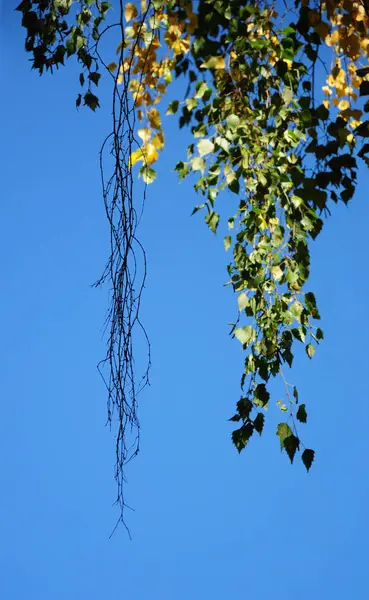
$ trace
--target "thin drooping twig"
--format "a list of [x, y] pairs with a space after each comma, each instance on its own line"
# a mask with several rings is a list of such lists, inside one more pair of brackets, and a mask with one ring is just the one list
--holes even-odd
[[[142, 211], [138, 211], [133, 198], [133, 179], [130, 164], [130, 157], [135, 143], [135, 111], [128, 90], [130, 70], [123, 73], [123, 83], [118, 88], [117, 77], [114, 78], [112, 110], [112, 130], [103, 143], [100, 152], [100, 168], [103, 198], [110, 231], [110, 256], [102, 275], [95, 285], [99, 286], [107, 282], [111, 285], [111, 297], [105, 327], [108, 332], [106, 357], [99, 363], [98, 368], [108, 391], [108, 424], [115, 429], [117, 423], [115, 477], [117, 484], [117, 496], [116, 503], [120, 508], [119, 522], [124, 522], [123, 513], [127, 505], [124, 498], [125, 466], [139, 451], [139, 437], [140, 429], [137, 408], [137, 397], [144, 387], [149, 384], [149, 371], [151, 363], [150, 343], [139, 316], [141, 298], [146, 279], [147, 267], [145, 250], [137, 237], [136, 232]], [[147, 361], [143, 376], [138, 379], [135, 369], [133, 346], [134, 342], [134, 332], [138, 329], [142, 332], [147, 348]], [[124, 36], [124, 8], [121, 0], [119, 28], [122, 42], [120, 64], [123, 64]], [[106, 66], [100, 55], [97, 43], [96, 52], [102, 65]], [[107, 178], [106, 173], [111, 167], [111, 174]]]

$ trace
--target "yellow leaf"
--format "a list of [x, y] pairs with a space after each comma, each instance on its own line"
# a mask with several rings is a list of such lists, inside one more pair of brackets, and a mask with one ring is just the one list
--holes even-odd
[[132, 95], [136, 107], [137, 107], [141, 106], [143, 101], [143, 96], [137, 92], [134, 92]]
[[123, 75], [120, 74], [117, 79], [117, 84], [119, 85], [123, 83]]
[[329, 109], [330, 105], [330, 101], [328, 100], [323, 100], [323, 104], [326, 109]]
[[225, 63], [224, 57], [218, 56], [220, 57], [216, 57], [215, 69], [225, 69], [226, 66]]
[[144, 157], [142, 149], [141, 148], [137, 150], [133, 152], [132, 152], [130, 157], [129, 162], [130, 167], [132, 167], [139, 161], [144, 159]]
[[128, 59], [126, 59], [122, 62], [124, 63], [120, 65], [119, 71], [120, 73], [127, 72], [129, 70], [131, 61]]
[[338, 105], [339, 110], [343, 111], [349, 108], [350, 105], [348, 101], [346, 100], [341, 100]]
[[362, 82], [362, 78], [360, 77], [353, 77], [351, 80], [351, 84], [356, 88], [360, 88], [360, 86]]
[[129, 81], [129, 85], [128, 87], [130, 91], [137, 91], [140, 89], [141, 92], [143, 87], [137, 79], [132, 79]]
[[147, 1], [145, 0], [141, 0], [141, 11], [144, 12], [147, 10]]
[[136, 6], [130, 3], [127, 3], [125, 7], [125, 18], [127, 22], [128, 22], [137, 16], [138, 12]]
[[151, 97], [149, 93], [147, 92], [146, 91], [143, 95], [143, 100], [146, 106], [148, 106], [152, 104], [153, 102]]
[[224, 57], [220, 56], [212, 57], [211, 57], [205, 62], [200, 66], [200, 68], [205, 69], [209, 68], [210, 69], [225, 69], [225, 62]]
[[161, 122], [160, 115], [159, 111], [155, 108], [151, 108], [148, 112], [147, 115], [151, 126], [155, 129], [161, 130]]
[[150, 165], [157, 160], [159, 155], [158, 154], [157, 150], [153, 144], [149, 143], [145, 145], [145, 159], [147, 164]]
[[190, 46], [190, 37], [188, 36], [186, 37], [181, 39], [180, 41], [181, 53], [183, 53], [185, 54], [189, 52]]
[[152, 130], [148, 128], [143, 128], [138, 130], [138, 135], [142, 140], [144, 143], [145, 145], [150, 139], [152, 134]]
[[326, 44], [329, 46], [331, 46], [336, 45], [340, 38], [339, 30], [337, 28], [333, 33], [333, 34], [327, 36], [325, 40]]
[[117, 69], [117, 64], [115, 62], [111, 62], [111, 63], [107, 65], [107, 69], [112, 73]]
[[163, 132], [158, 132], [154, 137], [152, 140], [152, 144], [159, 150], [162, 150], [164, 146], [164, 136]]

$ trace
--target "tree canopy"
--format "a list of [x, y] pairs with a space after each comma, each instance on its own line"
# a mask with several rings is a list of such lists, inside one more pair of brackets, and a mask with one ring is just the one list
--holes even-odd
[[[355, 192], [359, 159], [369, 165], [369, 120], [365, 117], [369, 110], [369, 34], [369, 6], [365, 0], [286, 0], [277, 2], [244, 0], [144, 0], [134, 3], [118, 0], [112, 4], [95, 0], [23, 0], [18, 8], [26, 31], [26, 49], [31, 55], [32, 67], [40, 73], [53, 72], [74, 58], [80, 67], [76, 106], [97, 110], [100, 106], [98, 89], [102, 85], [112, 86], [112, 128], [100, 151], [103, 198], [111, 233], [111, 253], [98, 286], [108, 280], [112, 288], [107, 355], [101, 365], [108, 392], [108, 417], [117, 423], [116, 470], [119, 503], [123, 512], [124, 464], [139, 451], [137, 396], [148, 380], [150, 345], [138, 313], [146, 274], [146, 256], [137, 234], [142, 198], [133, 192], [137, 174], [147, 186], [156, 180], [155, 164], [165, 146], [165, 130], [176, 118], [180, 128], [189, 127], [194, 140], [178, 154], [176, 168], [179, 180], [191, 176], [200, 199], [192, 213], [202, 211], [208, 228], [215, 234], [222, 219], [230, 229], [222, 242], [229, 257], [227, 282], [236, 294], [238, 318], [229, 331], [245, 352], [244, 370], [241, 376], [241, 395], [231, 420], [236, 424], [231, 439], [240, 453], [255, 433], [261, 434], [270, 397], [269, 381], [281, 376], [286, 396], [276, 404], [283, 415], [276, 431], [280, 445], [292, 463], [298, 451], [308, 471], [314, 461], [314, 451], [304, 445], [301, 425], [307, 422], [307, 406], [299, 400], [298, 389], [286, 379], [285, 371], [292, 366], [296, 344], [302, 344], [310, 360], [323, 337], [316, 297], [308, 285], [311, 247], [336, 203], [348, 204]], [[143, 377], [137, 380], [133, 366], [133, 330], [143, 329], [148, 345], [148, 366]], [[166, 102], [166, 93], [173, 79], [184, 79], [185, 98]], [[227, 190], [238, 200], [235, 212], [228, 215], [221, 199]], [[105, 61], [106, 47], [110, 48], [110, 61]], [[132, 425], [136, 432], [132, 445], [130, 438]]]

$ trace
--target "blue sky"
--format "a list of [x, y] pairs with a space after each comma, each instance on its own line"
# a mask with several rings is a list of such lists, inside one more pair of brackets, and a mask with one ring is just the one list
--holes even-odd
[[23, 46], [23, 33], [11, 2], [3, 2], [1, 31], [2, 199], [1, 206], [2, 305], [0, 450], [2, 459], [0, 597], [5, 600], [97, 600], [109, 598], [175, 600], [223, 599], [238, 595], [255, 600], [368, 597], [368, 515], [369, 397], [366, 378], [368, 369], [368, 172], [361, 168], [358, 191], [349, 208], [339, 206], [313, 249], [311, 287], [317, 294], [326, 338], [312, 361], [300, 355], [290, 378], [298, 384], [310, 416], [303, 437], [318, 452], [316, 461], [308, 476], [299, 460], [293, 466], [280, 454], [273, 424], [239, 456], [230, 441], [230, 418], [239, 395], [242, 354], [238, 342], [229, 339], [227, 324], [235, 318], [235, 296], [224, 286], [226, 258], [221, 237], [210, 234], [201, 215], [189, 216], [197, 200], [190, 181], [178, 185], [173, 168], [183, 148], [173, 117], [167, 126], [167, 148], [158, 168], [158, 181], [150, 187], [140, 234], [149, 258], [149, 274], [142, 314], [153, 346], [152, 386], [141, 396], [142, 452], [128, 469], [127, 501], [135, 510], [126, 514], [133, 541], [129, 540], [123, 527], [109, 540], [118, 512], [111, 506], [116, 493], [113, 478], [114, 442], [106, 424], [105, 390], [94, 365], [105, 353], [100, 331], [107, 305], [107, 292], [89, 287], [100, 275], [109, 248], [97, 167], [99, 145], [110, 124], [106, 104], [98, 114], [74, 110], [78, 81], [68, 70], [41, 79], [30, 68]]

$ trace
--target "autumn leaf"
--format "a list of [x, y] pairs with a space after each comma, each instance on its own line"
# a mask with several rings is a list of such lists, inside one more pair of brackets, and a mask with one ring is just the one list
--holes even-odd
[[129, 4], [126, 4], [124, 14], [126, 21], [128, 22], [137, 16], [138, 12], [136, 6], [131, 3], [127, 3]]
[[220, 56], [216, 56], [218, 57], [210, 57], [207, 61], [202, 64], [200, 68], [205, 69], [225, 69], [226, 66], [225, 63], [224, 57]]
[[144, 145], [145, 159], [147, 164], [150, 165], [155, 162], [158, 158], [158, 154], [157, 150], [153, 144], [149, 143]]
[[142, 128], [137, 131], [138, 136], [142, 139], [143, 142], [145, 143], [149, 142], [150, 139], [152, 134], [152, 130], [148, 128]]
[[152, 140], [152, 143], [156, 149], [161, 150], [164, 148], [164, 135], [161, 131], [157, 133]]
[[147, 115], [151, 126], [155, 129], [161, 130], [161, 120], [159, 111], [155, 108], [151, 108], [148, 112]]
[[129, 161], [129, 166], [132, 167], [139, 161], [142, 160], [144, 160], [143, 150], [141, 148], [131, 153]]

